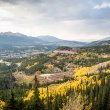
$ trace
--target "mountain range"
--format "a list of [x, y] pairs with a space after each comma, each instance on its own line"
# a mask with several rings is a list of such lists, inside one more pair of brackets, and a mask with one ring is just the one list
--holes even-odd
[[60, 39], [56, 37], [47, 35], [43, 36], [36, 36], [38, 37], [29, 36], [19, 33], [5, 32], [1, 32], [0, 35], [0, 47], [9, 47], [9, 46], [13, 47], [20, 46], [30, 46], [43, 45], [47, 45], [51, 46], [49, 45], [56, 46], [64, 46], [75, 47], [90, 46], [96, 46], [105, 45], [109, 45], [110, 43], [110, 37], [107, 37], [103, 39], [96, 41], [88, 43], [86, 42], [73, 41], [65, 40]]
[[39, 36], [37, 37], [29, 36], [19, 33], [5, 32], [3, 33], [4, 32], [0, 33], [0, 46], [27, 46], [42, 45], [48, 45], [61, 46], [65, 46], [76, 47], [83, 46], [87, 43], [82, 42], [74, 41], [63, 40], [56, 37], [47, 35], [45, 36]]

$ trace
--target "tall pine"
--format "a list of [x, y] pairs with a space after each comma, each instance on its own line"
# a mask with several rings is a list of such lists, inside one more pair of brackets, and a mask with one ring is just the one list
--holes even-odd
[[40, 95], [39, 89], [38, 89], [40, 85], [36, 75], [35, 76], [35, 84], [34, 91], [34, 95], [32, 99], [33, 103], [32, 108], [34, 110], [44, 110], [44, 106], [43, 103], [39, 97]]

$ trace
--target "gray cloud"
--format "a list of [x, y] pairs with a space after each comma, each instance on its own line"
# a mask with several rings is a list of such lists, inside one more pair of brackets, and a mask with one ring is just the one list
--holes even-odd
[[[110, 4], [103, 5], [103, 0], [0, 0], [0, 24], [2, 24], [2, 26], [0, 29], [2, 31], [19, 31], [23, 33], [23, 32], [27, 34], [33, 34], [37, 35], [42, 34], [50, 34], [54, 35], [63, 36], [66, 40], [66, 36], [70, 36], [70, 39], [75, 39], [77, 38], [73, 36], [78, 36], [76, 37], [80, 38], [86, 35], [93, 36], [98, 35], [98, 37], [104, 35], [110, 34], [109, 30], [110, 26], [110, 13], [109, 15], [110, 10], [109, 8], [105, 8]], [[106, 3], [108, 3], [109, 0], [105, 0]], [[101, 10], [98, 9], [101, 8]]]
[[0, 4], [2, 5], [3, 4], [8, 4], [6, 3], [10, 4], [14, 4], [12, 5], [17, 4], [18, 4], [20, 0], [0, 0]]
[[[13, 5], [16, 4], [16, 5], [20, 5], [23, 7], [21, 8], [27, 7], [32, 9], [32, 11], [36, 12], [36, 11], [43, 14], [48, 17], [55, 19], [64, 20], [62, 19], [66, 20], [71, 19], [69, 20], [74, 19], [95, 19], [107, 17], [110, 17], [110, 15], [108, 13], [108, 8], [107, 10], [94, 10], [94, 8], [96, 9], [97, 6], [99, 6], [99, 3], [102, 3], [100, 6], [104, 5], [103, 4], [103, 2], [100, 2], [104, 0], [84, 0], [83, 1], [81, 0], [0, 0], [3, 3], [9, 3]], [[106, 6], [110, 5], [106, 3]], [[105, 1], [109, 1], [107, 0], [105, 0]]]
[[41, 0], [0, 0], [1, 5], [6, 4], [17, 5], [21, 3], [30, 3], [32, 4], [43, 1]]

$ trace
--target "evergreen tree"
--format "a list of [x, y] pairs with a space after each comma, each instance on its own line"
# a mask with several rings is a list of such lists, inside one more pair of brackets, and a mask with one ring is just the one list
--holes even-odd
[[17, 103], [15, 99], [15, 97], [13, 91], [11, 91], [11, 97], [9, 101], [7, 103], [5, 108], [3, 109], [8, 110], [18, 110], [16, 106], [16, 102]]
[[37, 88], [41, 85], [39, 85], [39, 82], [36, 75], [35, 77], [35, 82], [34, 95], [32, 98], [32, 102], [33, 102], [32, 106], [32, 110], [44, 110], [44, 106], [42, 102], [39, 97], [40, 95], [39, 89]]

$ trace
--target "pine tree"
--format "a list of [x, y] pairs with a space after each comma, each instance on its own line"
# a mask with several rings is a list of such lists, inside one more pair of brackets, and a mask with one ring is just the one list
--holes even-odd
[[44, 110], [44, 107], [42, 102], [39, 97], [40, 95], [39, 89], [37, 88], [41, 85], [39, 85], [39, 82], [36, 75], [35, 78], [35, 82], [34, 95], [32, 99], [33, 103], [32, 108], [32, 110]]
[[18, 110], [16, 106], [16, 102], [17, 103], [15, 99], [15, 97], [13, 91], [11, 91], [11, 97], [9, 101], [7, 103], [6, 107], [3, 109], [8, 110]]

